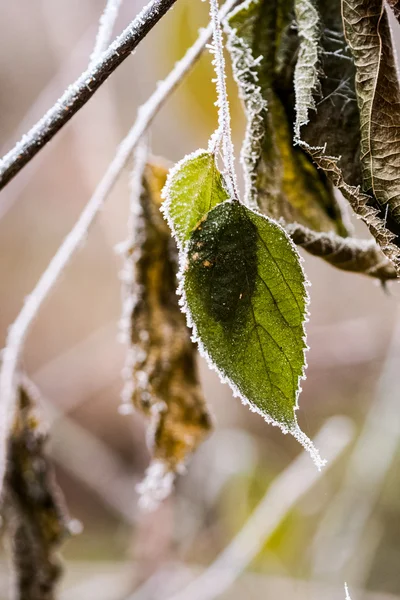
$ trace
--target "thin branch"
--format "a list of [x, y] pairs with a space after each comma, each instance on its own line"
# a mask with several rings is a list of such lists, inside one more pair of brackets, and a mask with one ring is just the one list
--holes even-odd
[[177, 0], [151, 0], [117, 39], [110, 46], [107, 51], [103, 53], [95, 64], [84, 72], [73, 84], [69, 86], [62, 96], [49, 110], [0, 162], [0, 190], [27, 164], [28, 164], [37, 153], [87, 102], [120, 64], [130, 55], [140, 42], [166, 13]]
[[[283, 472], [270, 486], [263, 498], [238, 534], [216, 559], [208, 569], [181, 591], [168, 598], [170, 600], [212, 600], [226, 591], [244, 571], [260, 550], [282, 520], [298, 501], [308, 492], [321, 476], [321, 472], [313, 468], [308, 461], [308, 453], [302, 452]], [[332, 465], [352, 439], [352, 426], [348, 419], [341, 417], [333, 417], [326, 423], [317, 437], [316, 443], [328, 460], [328, 464]]]
[[[198, 58], [212, 35], [212, 28], [210, 25], [206, 30], [202, 31], [197, 40], [148, 100], [138, 111], [138, 118], [118, 149], [106, 172], [75, 225], [58, 250], [32, 292], [26, 299], [24, 306], [14, 323], [9, 327], [0, 375], [0, 497], [2, 491], [5, 469], [8, 432], [14, 416], [16, 396], [15, 377], [19, 359], [29, 330], [44, 301], [73, 255], [85, 238], [94, 220], [137, 144], [166, 100]], [[237, 0], [228, 0], [220, 12], [221, 20], [237, 2]]]
[[397, 278], [397, 273], [394, 265], [391, 260], [384, 255], [380, 247], [374, 240], [362, 240], [350, 237], [344, 238], [332, 232], [316, 232], [302, 225], [296, 223], [286, 225], [285, 228], [296, 245], [303, 247], [307, 252], [324, 260], [339, 269], [346, 271], [360, 273], [380, 279], [382, 282]]
[[349, 595], [349, 590], [346, 582], [344, 583], [345, 595], [345, 600], [351, 600], [350, 593]]
[[214, 54], [213, 64], [215, 69], [216, 79], [218, 115], [219, 127], [210, 139], [210, 149], [217, 148], [222, 140], [222, 151], [227, 178], [231, 194], [234, 198], [238, 199], [238, 193], [237, 182], [234, 164], [234, 153], [231, 133], [230, 112], [226, 86], [225, 61], [223, 51], [223, 47], [222, 30], [219, 17], [218, 8], [218, 0], [210, 0], [210, 12], [211, 24], [213, 28], [213, 43], [209, 50]]
[[89, 69], [94, 67], [102, 55], [107, 49], [111, 38], [114, 25], [118, 16], [119, 9], [123, 0], [107, 0], [106, 6], [100, 20], [99, 26], [94, 48], [90, 58]]

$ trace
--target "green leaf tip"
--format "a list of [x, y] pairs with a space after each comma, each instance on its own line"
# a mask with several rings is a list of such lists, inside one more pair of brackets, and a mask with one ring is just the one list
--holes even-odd
[[209, 366], [214, 369], [251, 410], [262, 415], [267, 422], [279, 426], [284, 433], [291, 433], [311, 454], [318, 468], [324, 464], [312, 443], [299, 428], [295, 414], [300, 387], [300, 380], [304, 378], [306, 345], [304, 323], [307, 319], [308, 294], [306, 288], [307, 284], [297, 251], [283, 229], [274, 221], [236, 202], [226, 201], [209, 211], [197, 225], [191, 236], [181, 262], [180, 283], [181, 303], [187, 316], [188, 325], [193, 329], [193, 340], [198, 342], [200, 352], [208, 361]]
[[229, 198], [222, 175], [217, 168], [215, 156], [211, 151], [200, 149], [195, 152], [186, 156], [170, 170], [162, 195], [164, 201], [161, 209], [172, 231], [180, 249], [184, 247], [188, 241], [191, 233], [202, 217], [210, 210], [218, 204]]

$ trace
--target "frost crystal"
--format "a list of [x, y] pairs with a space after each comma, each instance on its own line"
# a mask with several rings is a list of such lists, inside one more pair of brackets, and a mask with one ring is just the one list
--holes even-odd
[[[244, 170], [245, 182], [245, 191], [244, 200], [247, 205], [253, 208], [257, 207], [256, 169], [262, 150], [262, 143], [265, 133], [264, 120], [267, 109], [267, 103], [263, 96], [258, 79], [257, 67], [262, 57], [254, 58], [251, 48], [242, 37], [238, 35], [237, 30], [229, 25], [229, 21], [225, 21], [225, 28], [228, 34], [228, 41], [227, 46], [232, 59], [233, 74], [239, 88], [239, 93], [244, 102], [247, 116], [247, 122], [245, 136], [241, 151], [241, 162]], [[255, 1], [249, 0], [245, 3], [240, 5], [230, 14], [230, 18], [234, 17], [237, 12], [245, 9]]]
[[300, 141], [300, 130], [302, 126], [308, 123], [309, 119], [308, 115], [309, 111], [316, 108], [314, 97], [314, 93], [318, 91], [319, 85], [318, 72], [317, 68], [318, 62], [318, 44], [320, 36], [319, 27], [319, 16], [312, 0], [296, 0], [295, 5], [295, 14], [298, 27], [298, 34], [301, 41], [299, 49], [299, 53], [294, 76], [296, 103], [295, 140]]
[[98, 32], [96, 38], [95, 46], [90, 58], [90, 63], [89, 68], [92, 68], [96, 63], [103, 52], [107, 49], [114, 25], [118, 15], [119, 9], [122, 3], [122, 0], [107, 0], [106, 6], [100, 20]]
[[346, 581], [344, 585], [345, 591], [345, 600], [351, 600], [351, 599], [348, 588]]
[[238, 198], [238, 192], [236, 176], [234, 164], [234, 152], [231, 135], [230, 114], [229, 104], [226, 87], [225, 61], [223, 51], [223, 46], [222, 33], [218, 11], [218, 0], [210, 0], [210, 13], [211, 23], [213, 27], [213, 44], [208, 46], [209, 50], [214, 56], [212, 63], [215, 69], [216, 77], [217, 101], [219, 126], [211, 138], [209, 144], [209, 150], [214, 153], [222, 142], [223, 159], [226, 176], [227, 184], [232, 198]]
[[137, 484], [136, 489], [140, 496], [138, 504], [141, 509], [149, 512], [155, 510], [161, 502], [167, 498], [171, 493], [174, 484], [175, 474], [170, 470], [168, 465], [162, 461], [153, 461], [147, 469], [145, 477], [141, 483]]

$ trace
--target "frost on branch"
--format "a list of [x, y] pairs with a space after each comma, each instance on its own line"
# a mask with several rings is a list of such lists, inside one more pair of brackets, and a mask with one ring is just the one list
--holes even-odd
[[265, 134], [264, 121], [267, 108], [267, 102], [263, 96], [257, 69], [261, 57], [254, 57], [252, 48], [246, 35], [242, 32], [239, 36], [235, 19], [236, 15], [245, 11], [258, 10], [258, 3], [251, 0], [246, 2], [230, 13], [225, 25], [228, 35], [227, 47], [231, 56], [234, 77], [238, 85], [240, 95], [245, 105], [247, 120], [245, 136], [241, 151], [241, 162], [244, 170], [245, 184], [245, 193], [244, 200], [247, 205], [253, 207], [257, 207], [257, 189], [256, 184], [257, 174], [256, 170], [262, 151], [262, 142]]
[[318, 50], [320, 35], [320, 22], [319, 15], [313, 0], [295, 0], [295, 16], [298, 28], [298, 34], [300, 39], [300, 43], [294, 77], [296, 104], [295, 139], [300, 139], [300, 128], [309, 122], [309, 110], [315, 110], [316, 106], [314, 95], [320, 91], [318, 71]]
[[198, 382], [195, 360], [195, 348], [191, 341], [184, 317], [180, 310], [176, 293], [177, 250], [167, 225], [160, 212], [161, 192], [166, 180], [167, 171], [163, 166], [152, 164], [144, 167], [143, 184], [132, 230], [132, 237], [125, 249], [125, 263], [123, 274], [125, 292], [124, 325], [129, 345], [127, 359], [124, 370], [125, 386], [123, 393], [123, 410], [132, 404], [149, 419], [147, 436], [152, 455], [152, 461], [144, 482], [137, 488], [142, 495], [141, 504], [151, 509], [170, 493], [175, 475], [183, 470], [188, 458], [210, 431], [211, 419]]
[[209, 151], [215, 153], [222, 142], [222, 151], [226, 182], [231, 197], [238, 199], [238, 192], [236, 176], [234, 164], [234, 152], [231, 135], [230, 112], [226, 86], [225, 61], [223, 51], [223, 43], [221, 26], [218, 11], [218, 0], [210, 0], [210, 16], [213, 29], [213, 43], [209, 47], [210, 51], [214, 56], [212, 63], [215, 69], [216, 78], [218, 117], [218, 128], [211, 138], [209, 145]]

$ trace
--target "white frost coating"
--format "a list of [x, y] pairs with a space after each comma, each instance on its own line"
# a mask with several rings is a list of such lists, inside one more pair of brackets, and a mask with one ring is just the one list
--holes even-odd
[[107, 0], [106, 6], [100, 18], [98, 31], [97, 34], [94, 49], [90, 57], [89, 69], [95, 65], [105, 50], [107, 49], [118, 14], [121, 5], [123, 0]]
[[150, 19], [156, 15], [158, 11], [158, 7], [154, 4], [154, 0], [151, 0], [141, 11], [124, 31], [111, 44], [105, 52], [101, 54], [97, 61], [89, 68], [85, 70], [75, 82], [69, 86], [58, 100], [49, 110], [31, 129], [27, 134], [23, 135], [21, 139], [10, 152], [5, 155], [0, 161], [0, 177], [15, 161], [17, 156], [25, 151], [26, 147], [32, 146], [36, 140], [41, 140], [42, 132], [52, 121], [60, 119], [74, 102], [80, 94], [82, 89], [86, 87], [90, 87], [91, 82], [95, 80], [99, 71], [101, 71], [107, 63], [130, 38], [136, 34], [139, 29], [143, 26], [145, 14]]
[[213, 44], [209, 46], [210, 51], [214, 56], [212, 63], [215, 69], [216, 79], [218, 118], [219, 127], [212, 136], [209, 143], [209, 150], [214, 153], [222, 140], [222, 150], [224, 166], [226, 173], [227, 184], [231, 197], [238, 199], [238, 194], [237, 181], [234, 163], [234, 152], [231, 134], [230, 115], [230, 111], [226, 85], [225, 62], [223, 51], [223, 47], [222, 32], [218, 10], [218, 0], [210, 0], [210, 13], [211, 23], [213, 30]]
[[346, 581], [344, 584], [345, 594], [345, 600], [351, 600], [351, 599], [348, 588]]
[[[301, 390], [300, 381], [306, 378], [305, 372], [307, 367], [306, 357], [306, 353], [309, 349], [307, 343], [306, 334], [304, 334], [303, 339], [305, 346], [303, 350], [304, 364], [301, 375], [299, 376], [294, 411], [294, 424], [289, 428], [278, 422], [249, 401], [243, 394], [234, 382], [228, 377], [226, 373], [215, 364], [199, 336], [195, 323], [189, 308], [184, 288], [185, 271], [188, 259], [187, 254], [187, 246], [179, 252], [180, 267], [178, 275], [179, 284], [177, 293], [180, 297], [180, 306], [186, 317], [188, 327], [192, 329], [192, 341], [197, 343], [200, 354], [206, 359], [209, 368], [218, 374], [222, 383], [227, 383], [233, 391], [233, 395], [240, 398], [243, 404], [247, 405], [250, 410], [261, 415], [268, 424], [279, 427], [284, 434], [290, 433], [307, 451], [311, 456], [319, 471], [327, 462], [321, 458], [319, 452], [312, 442], [301, 430], [297, 423], [296, 414], [295, 414], [299, 407], [298, 401]], [[303, 274], [305, 289], [305, 314], [304, 323], [308, 322], [309, 313], [308, 308], [310, 300], [308, 292], [306, 288], [311, 285], [306, 278], [302, 265], [303, 260], [293, 242], [289, 236], [276, 221], [259, 213], [258, 211], [251, 209], [254, 214], [270, 221], [278, 226], [291, 246], [297, 257]], [[170, 217], [167, 212], [166, 217], [170, 222]]]
[[122, 405], [119, 410], [124, 414], [128, 414], [131, 407], [132, 395], [134, 388], [132, 374], [134, 366], [146, 358], [142, 352], [138, 352], [136, 348], [131, 346], [132, 332], [132, 314], [140, 296], [141, 290], [135, 276], [137, 262], [140, 257], [141, 240], [139, 237], [140, 231], [144, 229], [142, 225], [143, 217], [143, 212], [140, 202], [140, 198], [142, 191], [142, 179], [148, 156], [148, 145], [144, 135], [137, 147], [135, 154], [134, 163], [130, 179], [130, 209], [128, 227], [128, 238], [123, 244], [119, 245], [121, 253], [124, 257], [123, 267], [119, 277], [122, 283], [122, 314], [119, 322], [120, 338], [123, 343], [127, 344], [128, 348], [122, 373], [125, 384], [121, 393]]
[[[2, 354], [2, 362], [0, 374], [0, 499], [2, 493], [6, 464], [8, 434], [14, 418], [16, 399], [16, 372], [25, 341], [31, 326], [43, 303], [74, 254], [85, 239], [90, 228], [128, 160], [132, 152], [163, 104], [201, 54], [212, 33], [212, 28], [210, 24], [207, 29], [202, 31], [196, 41], [156, 90], [139, 110], [137, 119], [126, 137], [120, 145], [106, 172], [73, 228], [59, 248], [30, 295], [26, 298], [24, 306], [14, 322], [9, 328], [5, 348]], [[237, 0], [227, 0], [220, 12], [220, 19], [224, 17], [235, 4]], [[19, 150], [14, 149], [0, 163], [0, 170], [7, 166], [10, 155]], [[40, 122], [29, 132], [28, 136], [34, 136], [41, 123]], [[46, 116], [41, 120], [46, 120]]]
[[318, 90], [319, 82], [317, 66], [318, 62], [319, 20], [319, 16], [312, 0], [295, 0], [295, 15], [298, 28], [298, 34], [301, 41], [294, 76], [296, 104], [296, 119], [294, 129], [296, 143], [300, 142], [300, 128], [309, 122], [309, 111], [316, 108], [315, 102], [313, 94]]
[[167, 464], [159, 460], [157, 460], [152, 462], [146, 471], [146, 475], [142, 482], [136, 485], [136, 489], [140, 496], [138, 503], [139, 506], [142, 510], [150, 512], [157, 508], [160, 503], [171, 494], [175, 478], [175, 474], [169, 470]]
[[[267, 102], [264, 98], [258, 80], [257, 67], [262, 57], [254, 58], [251, 47], [237, 34], [237, 30], [230, 26], [229, 21], [225, 21], [225, 29], [228, 34], [227, 47], [231, 55], [234, 78], [238, 85], [240, 96], [244, 102], [247, 120], [245, 134], [240, 157], [244, 172], [245, 186], [244, 203], [251, 208], [257, 208], [256, 168], [262, 152], [262, 143], [265, 134], [264, 119], [267, 108]], [[249, 0], [241, 4], [230, 14], [230, 18], [234, 17], [236, 13], [249, 8], [253, 3], [258, 4], [260, 0]]]

